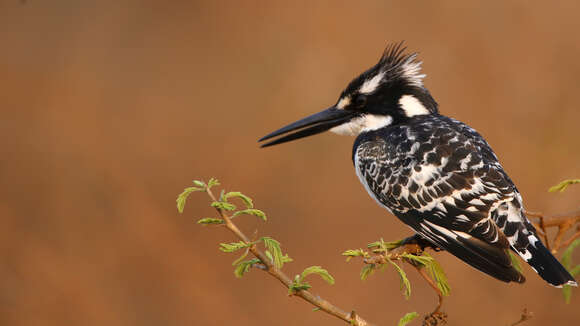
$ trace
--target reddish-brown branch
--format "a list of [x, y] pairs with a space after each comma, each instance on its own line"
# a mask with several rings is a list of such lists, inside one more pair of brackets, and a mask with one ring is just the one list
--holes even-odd
[[419, 266], [415, 266], [420, 275], [423, 277], [433, 290], [437, 293], [438, 297], [438, 303], [435, 309], [431, 314], [435, 314], [439, 313], [443, 302], [443, 294], [436, 284], [427, 274], [424, 268], [423, 268]]
[[[553, 254], [557, 253], [560, 248], [568, 246], [572, 241], [580, 236], [580, 209], [579, 209], [565, 213], [551, 215], [547, 215], [537, 212], [526, 211], [527, 216], [538, 218], [538, 224], [533, 223], [534, 227], [537, 229], [538, 233], [543, 239], [546, 246]], [[552, 244], [550, 244], [547, 229], [550, 228], [557, 228], [557, 232], [555, 236]], [[578, 224], [576, 233], [564, 241], [564, 237], [569, 230], [576, 224]]]
[[[295, 291], [295, 295], [317, 307], [321, 310], [342, 320], [352, 325], [365, 326], [371, 326], [374, 325], [368, 322], [353, 311], [351, 312], [347, 312], [320, 297], [313, 294], [310, 291], [304, 290]], [[258, 249], [255, 244], [248, 249], [252, 254], [261, 261], [263, 265], [260, 268], [278, 280], [288, 289], [292, 286], [293, 282], [288, 276], [270, 262], [265, 253]], [[250, 239], [233, 223], [231, 219], [222, 209], [216, 208], [218, 212], [225, 222], [224, 226], [237, 236], [242, 241], [249, 243]], [[214, 195], [208, 187], [206, 190], [209, 196], [214, 202], [217, 201]]]

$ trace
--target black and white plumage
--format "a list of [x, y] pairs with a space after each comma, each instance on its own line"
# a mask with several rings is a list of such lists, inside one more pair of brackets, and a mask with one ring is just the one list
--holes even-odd
[[423, 84], [424, 75], [420, 73], [420, 62], [416, 60], [416, 54], [405, 54], [401, 44], [388, 46], [378, 63], [352, 81], [342, 93], [336, 104], [328, 109], [296, 122], [263, 137], [260, 141], [294, 131], [262, 146], [270, 146], [329, 130], [338, 134], [357, 135], [353, 148], [352, 157], [358, 177], [372, 198], [410, 227], [422, 238], [435, 246], [448, 251], [475, 268], [505, 282], [524, 282], [525, 278], [512, 265], [508, 250], [516, 252], [548, 283], [555, 286], [576, 285], [574, 279], [550, 253], [538, 238], [535, 230], [524, 214], [521, 195], [498, 161], [497, 157], [482, 136], [464, 123], [439, 114], [437, 104]]

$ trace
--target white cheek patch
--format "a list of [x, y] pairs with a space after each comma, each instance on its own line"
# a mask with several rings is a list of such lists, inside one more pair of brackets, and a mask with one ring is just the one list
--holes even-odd
[[373, 78], [366, 80], [362, 85], [359, 90], [360, 93], [364, 94], [368, 94], [374, 92], [384, 78], [385, 74], [386, 73], [382, 72], [373, 77]]
[[383, 127], [387, 126], [391, 124], [393, 120], [391, 116], [387, 116], [367, 114], [363, 116], [356, 118], [348, 122], [330, 129], [331, 132], [341, 135], [351, 135], [349, 136], [357, 135], [364, 131], [369, 131], [379, 129]]
[[366, 115], [363, 117], [364, 121], [362, 131], [367, 131], [376, 130], [384, 127], [390, 125], [393, 121], [393, 120], [391, 116], [375, 115], [370, 114], [372, 115]]
[[411, 95], [403, 95], [399, 100], [399, 104], [402, 109], [407, 117], [412, 117], [418, 115], [424, 115], [430, 113], [417, 98]]
[[341, 98], [338, 103], [337, 102], [336, 108], [341, 109], [343, 109], [351, 103], [350, 95], [345, 97]]

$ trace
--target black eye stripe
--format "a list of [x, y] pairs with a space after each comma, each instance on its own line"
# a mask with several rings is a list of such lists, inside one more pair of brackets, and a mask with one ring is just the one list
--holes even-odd
[[354, 107], [358, 108], [362, 108], [367, 102], [367, 96], [366, 96], [363, 94], [358, 94], [355, 99], [354, 103]]

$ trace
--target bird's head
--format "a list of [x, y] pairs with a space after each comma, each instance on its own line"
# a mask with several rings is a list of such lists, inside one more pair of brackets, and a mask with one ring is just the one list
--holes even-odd
[[434, 114], [438, 112], [437, 104], [423, 85], [422, 81], [425, 76], [420, 71], [421, 62], [417, 60], [417, 53], [406, 54], [402, 43], [388, 45], [379, 62], [353, 80], [341, 94], [336, 104], [327, 109], [290, 124], [263, 137], [258, 141], [263, 141], [283, 134], [291, 133], [260, 146], [266, 147], [313, 135], [329, 130], [338, 134], [357, 135], [363, 132], [379, 129], [389, 125], [403, 123], [416, 116], [428, 114]]

